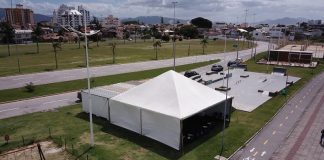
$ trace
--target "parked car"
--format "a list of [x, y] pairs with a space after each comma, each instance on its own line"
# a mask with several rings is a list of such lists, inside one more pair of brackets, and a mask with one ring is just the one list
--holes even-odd
[[220, 65], [216, 65], [216, 64], [212, 66], [211, 71], [213, 71], [218, 72], [223, 71], [223, 67]]
[[233, 61], [229, 61], [227, 65], [229, 67], [235, 67], [241, 64], [242, 62], [243, 64], [243, 60], [240, 58], [237, 59]]
[[200, 75], [195, 71], [186, 71], [184, 75], [184, 76], [189, 78], [196, 75]]

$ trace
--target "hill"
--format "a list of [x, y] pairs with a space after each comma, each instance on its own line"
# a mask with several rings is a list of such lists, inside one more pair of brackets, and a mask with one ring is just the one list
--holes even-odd
[[265, 20], [257, 23], [262, 24], [270, 24], [268, 25], [277, 24], [292, 25], [299, 23], [297, 22], [307, 22], [308, 20], [309, 19], [299, 17], [297, 18], [284, 17], [284, 18], [269, 20]]
[[[125, 18], [121, 20], [122, 22], [131, 21], [139, 21], [141, 23], [143, 22], [145, 24], [160, 24], [161, 22], [161, 16], [138, 16], [140, 17], [130, 18]], [[173, 23], [173, 18], [165, 17], [163, 17], [163, 20], [165, 24], [166, 24], [170, 23], [169, 24]], [[175, 20], [178, 21], [181, 23], [187, 23], [188, 20], [178, 19]]]

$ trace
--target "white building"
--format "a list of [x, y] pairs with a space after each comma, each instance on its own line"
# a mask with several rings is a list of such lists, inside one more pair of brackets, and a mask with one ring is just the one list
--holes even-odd
[[14, 40], [16, 44], [31, 43], [32, 43], [32, 32], [34, 31], [30, 30], [15, 30], [15, 35]]
[[272, 38], [281, 38], [285, 36], [285, 33], [286, 27], [281, 27], [275, 26], [271, 28], [270, 27], [269, 33]]
[[263, 28], [254, 30], [252, 33], [252, 35], [255, 40], [262, 40], [264, 41], [268, 39], [267, 37], [269, 36], [269, 28], [265, 27]]
[[57, 11], [55, 9], [53, 12], [53, 18], [52, 20], [53, 24], [57, 24], [59, 25], [66, 26], [68, 25], [74, 27], [72, 28], [77, 28], [84, 25], [84, 13], [86, 17], [87, 25], [91, 24], [90, 23], [90, 12], [84, 9], [83, 6], [78, 6], [78, 10], [75, 9], [75, 7], [69, 6], [63, 4], [63, 5], [60, 6]]

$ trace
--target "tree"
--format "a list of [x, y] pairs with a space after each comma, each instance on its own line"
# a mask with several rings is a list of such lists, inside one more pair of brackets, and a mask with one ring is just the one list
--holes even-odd
[[155, 52], [155, 59], [158, 60], [158, 55], [157, 50], [158, 52], [158, 47], [161, 47], [162, 46], [160, 41], [155, 41], [153, 44], [153, 45]]
[[39, 53], [39, 39], [40, 37], [43, 33], [43, 31], [39, 22], [36, 26], [37, 27], [33, 30], [33, 34], [35, 38], [37, 46], [37, 53]]
[[133, 24], [138, 25], [140, 23], [136, 20], [129, 20], [131, 21], [126, 21], [122, 22], [124, 25], [128, 25]]
[[115, 59], [116, 53], [115, 55], [116, 43], [114, 42], [112, 43], [110, 43], [111, 49], [112, 49], [113, 57], [113, 64], [115, 64]]
[[185, 36], [183, 37], [194, 39], [192, 38], [197, 38], [198, 36], [198, 31], [196, 27], [192, 25], [187, 25], [182, 27], [181, 27], [179, 31], [180, 35]]
[[208, 43], [207, 39], [203, 39], [203, 41], [202, 39], [200, 43], [202, 46], [203, 50], [203, 54], [205, 54], [205, 48], [206, 48]]
[[59, 42], [56, 42], [52, 43], [52, 46], [54, 50], [54, 54], [55, 58], [56, 69], [58, 69], [58, 65], [57, 54], [57, 48], [61, 49], [61, 43]]
[[10, 47], [10, 43], [13, 42], [13, 37], [15, 36], [15, 32], [14, 29], [9, 23], [5, 22], [1, 22], [0, 25], [0, 33], [2, 36], [2, 41], [3, 43], [7, 43], [8, 55], [9, 56], [11, 56]]
[[211, 28], [212, 26], [212, 22], [210, 20], [200, 17], [196, 17], [198, 18], [195, 18], [191, 20], [191, 24], [192, 24], [197, 27], [200, 28]]

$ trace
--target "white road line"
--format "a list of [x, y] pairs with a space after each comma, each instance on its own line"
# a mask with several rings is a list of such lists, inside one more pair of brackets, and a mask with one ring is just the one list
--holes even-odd
[[282, 123], [278, 126], [282, 127], [283, 124]]
[[257, 152], [256, 152], [252, 155], [255, 156], [259, 153]]
[[302, 100], [301, 100], [298, 102], [302, 103]]
[[290, 113], [292, 114], [294, 111], [292, 109]]
[[18, 80], [29, 79], [34, 78], [32, 77], [21, 77], [23, 78], [19, 78], [11, 79], [14, 81]]
[[20, 109], [18, 108], [11, 108], [13, 109], [0, 110], [0, 113], [10, 111]]
[[273, 135], [276, 134], [276, 131], [273, 131], [272, 133]]
[[268, 141], [267, 139], [264, 143], [265, 146], [268, 142]]
[[286, 116], [285, 118], [287, 121], [288, 117], [288, 116]]
[[303, 99], [305, 99], [305, 96], [303, 96]]
[[263, 151], [261, 155], [262, 158], [266, 153], [266, 151]]
[[256, 149], [254, 148], [253, 148], [249, 151], [252, 152]]
[[70, 99], [63, 99], [61, 100], [57, 100], [43, 103], [43, 105], [54, 103], [62, 101], [66, 101]]
[[298, 105], [296, 105], [295, 108], [298, 108]]

